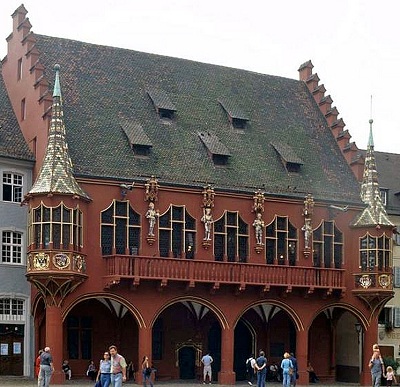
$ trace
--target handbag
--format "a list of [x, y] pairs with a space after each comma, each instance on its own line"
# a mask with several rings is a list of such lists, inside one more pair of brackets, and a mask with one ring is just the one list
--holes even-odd
[[99, 378], [98, 382], [97, 380], [94, 386], [95, 387], [101, 387], [101, 382]]
[[289, 369], [289, 375], [293, 375], [294, 371], [294, 370], [291, 366]]
[[146, 376], [150, 376], [152, 371], [152, 369], [150, 368], [146, 368], [145, 370], [145, 374]]

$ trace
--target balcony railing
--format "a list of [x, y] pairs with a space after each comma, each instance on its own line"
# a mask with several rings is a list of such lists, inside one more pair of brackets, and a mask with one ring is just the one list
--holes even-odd
[[344, 269], [330, 269], [299, 266], [270, 265], [192, 260], [134, 256], [116, 255], [114, 256], [105, 256], [106, 266], [106, 286], [119, 283], [121, 279], [132, 280], [134, 284], [138, 284], [142, 280], [180, 281], [186, 282], [193, 286], [197, 283], [210, 283], [217, 287], [221, 284], [238, 285], [242, 288], [249, 286], [262, 286], [268, 291], [270, 286], [285, 287], [288, 292], [293, 288], [306, 288], [310, 292], [318, 288], [326, 289], [329, 293], [335, 290], [345, 290]]

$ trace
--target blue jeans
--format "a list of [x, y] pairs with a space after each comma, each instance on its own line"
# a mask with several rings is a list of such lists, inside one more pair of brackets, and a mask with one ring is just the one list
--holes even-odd
[[111, 374], [111, 383], [113, 387], [122, 387], [122, 373], [119, 373], [115, 374]]
[[266, 375], [266, 368], [265, 368], [262, 370], [257, 372], [257, 387], [265, 387]]
[[101, 386], [104, 387], [109, 387], [111, 382], [111, 375], [108, 373], [101, 373], [100, 376]]
[[371, 373], [372, 379], [372, 386], [375, 387], [379, 387], [381, 383], [381, 381], [382, 373], [380, 372], [378, 373]]
[[51, 366], [49, 365], [40, 365], [40, 369], [38, 377], [38, 386], [41, 387], [49, 387], [51, 379], [52, 373]]
[[143, 382], [143, 386], [146, 387], [147, 383], [148, 380], [149, 382], [151, 387], [153, 387], [153, 384], [151, 378], [151, 373], [150, 375], [146, 375], [145, 370], [142, 371]]
[[290, 375], [288, 370], [284, 370], [283, 373], [283, 386], [286, 387], [290, 387], [291, 377], [291, 375]]

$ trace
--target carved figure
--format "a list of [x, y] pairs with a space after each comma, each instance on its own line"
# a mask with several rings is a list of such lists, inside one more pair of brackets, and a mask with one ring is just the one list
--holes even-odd
[[302, 231], [304, 231], [305, 247], [306, 249], [310, 248], [310, 243], [312, 232], [311, 218], [306, 218], [305, 221], [305, 223], [302, 228]]
[[211, 212], [211, 208], [205, 208], [204, 211], [203, 215], [201, 219], [201, 220], [204, 224], [205, 231], [205, 235], [204, 240], [208, 240], [207, 241], [211, 240], [211, 228], [213, 221], [212, 213]]
[[255, 232], [256, 240], [257, 245], [263, 245], [263, 237], [264, 221], [262, 220], [262, 216], [261, 212], [258, 212], [256, 218], [253, 223], [253, 227], [255, 228]]
[[148, 235], [150, 236], [154, 236], [154, 229], [157, 217], [159, 217], [159, 213], [154, 208], [154, 204], [155, 203], [151, 202], [149, 203], [149, 207], [145, 215], [145, 216], [149, 221], [149, 230]]

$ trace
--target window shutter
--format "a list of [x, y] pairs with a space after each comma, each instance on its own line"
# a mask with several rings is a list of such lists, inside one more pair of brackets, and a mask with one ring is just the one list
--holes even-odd
[[394, 274], [393, 272], [394, 278], [394, 287], [400, 287], [400, 267], [395, 266], [396, 267], [393, 267]]
[[400, 309], [399, 307], [395, 307], [394, 310], [394, 327], [396, 328], [400, 327]]

